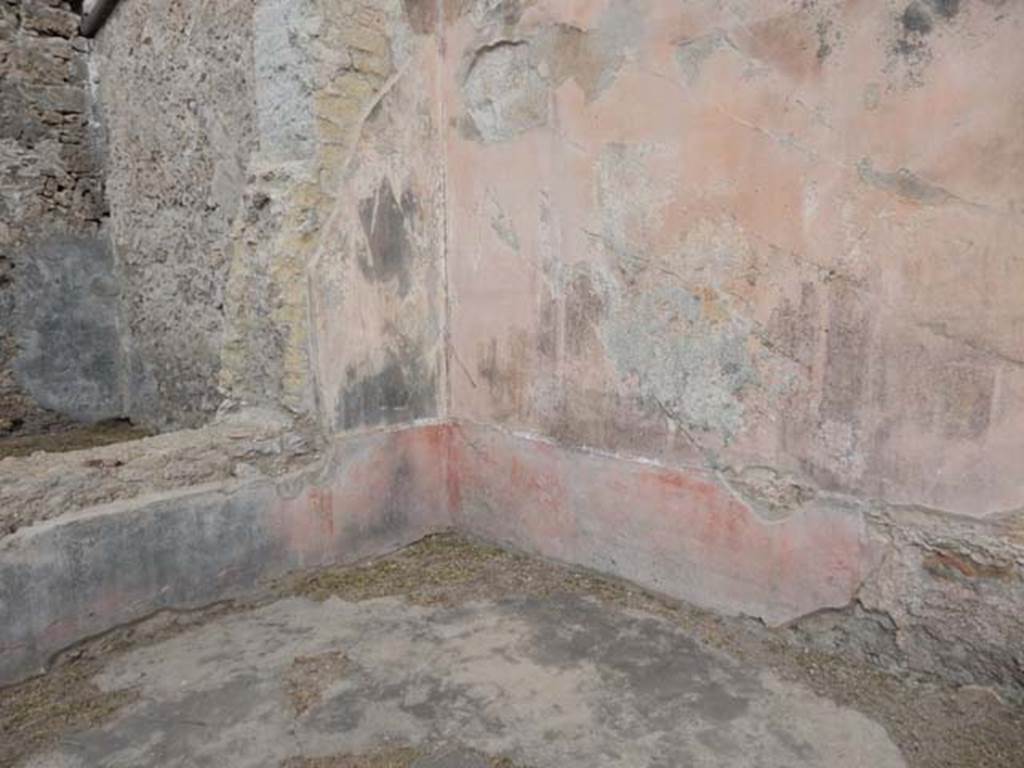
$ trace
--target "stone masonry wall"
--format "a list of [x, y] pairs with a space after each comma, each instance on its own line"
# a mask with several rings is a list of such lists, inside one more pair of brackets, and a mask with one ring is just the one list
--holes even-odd
[[121, 290], [125, 346], [128, 353], [127, 410], [135, 420], [163, 429], [201, 425], [216, 411], [222, 397], [217, 388], [226, 323], [225, 295], [233, 227], [243, 212], [243, 192], [248, 159], [256, 144], [250, 2], [217, 3], [142, 1], [121, 3], [94, 42], [97, 96], [109, 142], [107, 186], [111, 207], [110, 229]]
[[79, 16], [57, 0], [4, 0], [0, 5], [0, 432], [41, 430], [63, 419], [59, 412], [87, 420], [121, 414], [119, 331], [117, 327], [117, 286], [113, 279], [111, 255], [100, 225], [106, 215], [101, 145], [90, 111], [87, 42], [77, 36]]
[[128, 412], [138, 420], [164, 428], [203, 423], [224, 403], [277, 404], [318, 422], [327, 431], [358, 429], [438, 416], [443, 405], [443, 206], [436, 49], [432, 27], [398, 0], [239, 0], [232, 2], [133, 0], [121, 4], [95, 42], [100, 101], [110, 140], [108, 190], [129, 355]]

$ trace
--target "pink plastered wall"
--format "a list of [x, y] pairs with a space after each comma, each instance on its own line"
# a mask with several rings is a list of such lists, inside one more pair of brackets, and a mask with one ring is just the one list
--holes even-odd
[[[805, 489], [801, 497], [825, 492], [982, 517], [1024, 506], [1024, 150], [1024, 13], [1013, 3], [845, 2], [698, 2], [582, 0], [501, 4], [500, 11], [451, 13], [444, 31], [451, 393], [454, 417], [554, 438], [563, 444], [678, 465], [695, 465], [739, 478], [755, 503], [781, 482]], [[773, 515], [799, 512], [799, 505], [773, 504]]]

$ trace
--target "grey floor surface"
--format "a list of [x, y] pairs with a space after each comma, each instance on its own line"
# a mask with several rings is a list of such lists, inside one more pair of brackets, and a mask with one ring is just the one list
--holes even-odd
[[141, 697], [100, 728], [77, 734], [27, 762], [30, 767], [141, 766], [210, 767], [363, 765], [351, 757], [405, 748], [412, 768], [481, 768], [498, 765], [556, 768], [618, 766], [681, 768], [895, 768], [905, 763], [882, 727], [858, 712], [838, 706], [804, 688], [705, 649], [660, 617], [607, 606], [580, 595], [471, 602], [454, 607], [413, 605], [396, 597], [352, 603], [333, 597], [321, 603], [295, 596], [250, 611], [223, 616], [169, 639], [112, 658], [95, 680], [102, 690], [136, 689]]

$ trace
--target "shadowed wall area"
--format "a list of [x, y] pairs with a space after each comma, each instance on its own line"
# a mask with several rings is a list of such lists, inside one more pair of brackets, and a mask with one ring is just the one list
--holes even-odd
[[447, 528], [616, 575], [714, 610], [784, 625], [828, 651], [867, 657], [882, 665], [1024, 693], [1024, 211], [1024, 9], [1009, 1], [714, 0], [536, 0], [239, 0], [229, 3], [124, 0], [87, 52], [96, 78], [89, 97], [106, 135], [104, 257], [95, 261], [116, 287], [116, 362], [125, 413], [161, 428], [204, 427], [67, 458], [40, 455], [2, 461], [0, 557], [0, 680], [21, 677], [72, 641], [167, 605], [203, 605], [288, 569], [353, 560]]

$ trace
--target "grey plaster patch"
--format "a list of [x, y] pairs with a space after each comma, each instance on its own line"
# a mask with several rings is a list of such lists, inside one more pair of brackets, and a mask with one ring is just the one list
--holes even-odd
[[687, 230], [680, 244], [656, 252], [645, 246], [646, 232], [657, 231], [663, 224], [663, 211], [673, 193], [674, 177], [652, 181], [650, 168], [664, 156], [659, 145], [616, 143], [603, 148], [593, 188], [600, 212], [585, 231], [609, 268], [593, 268], [591, 283], [602, 293], [607, 319], [602, 323], [601, 335], [607, 354], [622, 381], [634, 384], [644, 401], [656, 406], [674, 425], [716, 432], [727, 443], [744, 427], [744, 390], [760, 383], [756, 355], [749, 344], [756, 328], [718, 282], [720, 275], [742, 268], [749, 255], [749, 244], [733, 223], [704, 221]]
[[557, 84], [572, 78], [584, 92], [589, 101], [600, 97], [614, 82], [619, 72], [628, 59], [636, 55], [645, 31], [645, 16], [631, 1], [610, 3], [595, 28], [589, 29], [563, 24], [548, 28], [539, 37], [550, 60], [553, 79]]
[[279, 160], [312, 159], [316, 139], [313, 104], [313, 68], [311, 56], [311, 43], [318, 25], [312, 0], [259, 0], [255, 6], [253, 20], [256, 112], [262, 158]]
[[110, 247], [104, 239], [73, 237], [57, 237], [32, 244], [18, 264], [15, 275], [19, 285], [16, 310], [20, 350], [15, 366], [20, 384], [42, 405], [86, 422], [121, 415], [123, 406], [121, 392], [123, 366], [118, 319], [119, 294]]
[[643, 16], [629, 0], [610, 4], [601, 15], [595, 28], [585, 29], [567, 24], [551, 24], [538, 29], [527, 37], [506, 36], [491, 40], [468, 52], [462, 90], [467, 108], [462, 130], [466, 135], [487, 142], [508, 141], [531, 130], [548, 125], [552, 87], [568, 80], [574, 80], [589, 100], [597, 98], [611, 86], [625, 62], [635, 54], [645, 30]]
[[362, 374], [355, 366], [349, 366], [337, 403], [336, 426], [342, 429], [400, 423], [436, 415], [437, 403], [437, 373], [424, 367], [420, 356], [410, 351], [393, 351], [388, 353], [386, 361], [380, 370]]
[[893, 172], [878, 171], [874, 168], [870, 159], [864, 158], [857, 165], [858, 173], [862, 181], [873, 186], [893, 193], [907, 200], [927, 205], [937, 205], [957, 200], [956, 197], [941, 187], [926, 182], [904, 167]]
[[470, 17], [474, 26], [478, 29], [485, 28], [492, 25], [510, 27], [516, 25], [522, 17], [525, 3], [520, 0], [459, 0], [451, 4], [451, 10], [456, 13]]
[[704, 63], [718, 50], [724, 47], [734, 48], [725, 34], [717, 32], [682, 41], [676, 48], [676, 61], [688, 85], [693, 85], [699, 80]]
[[468, 116], [477, 135], [487, 142], [507, 141], [535, 128], [546, 125], [548, 121], [549, 99], [548, 83], [532, 63], [529, 43], [523, 40], [498, 40], [477, 50], [468, 67], [463, 88]]
[[603, 333], [606, 346], [622, 377], [637, 377], [642, 395], [656, 402], [674, 419], [680, 419], [690, 426], [719, 433], [727, 440], [743, 427], [744, 407], [740, 395], [745, 387], [757, 381], [757, 375], [747, 346], [751, 331], [741, 319], [733, 317], [723, 322], [709, 322], [699, 314], [701, 298], [682, 288], [663, 286], [652, 291], [635, 294], [617, 293]]
[[[519, 765], [597, 767], [630, 765], [795, 768], [806, 766], [897, 768], [905, 764], [882, 728], [865, 717], [700, 646], [675, 627], [653, 616], [600, 606], [578, 596], [543, 599], [472, 603], [458, 608], [415, 607], [393, 597], [348, 604], [334, 597], [321, 604], [293, 597], [247, 613], [224, 616], [184, 634], [112, 660], [95, 681], [102, 690], [138, 688], [141, 702], [107, 727], [78, 734], [53, 754], [54, 765], [111, 764], [130, 766], [212, 764], [235, 767], [276, 765], [290, 757], [364, 753], [388, 744], [421, 748], [420, 768], [476, 768], [484, 755], [504, 755]], [[352, 663], [345, 676], [326, 687], [319, 703], [299, 717], [286, 703], [288, 672], [295, 658], [342, 651]]]

